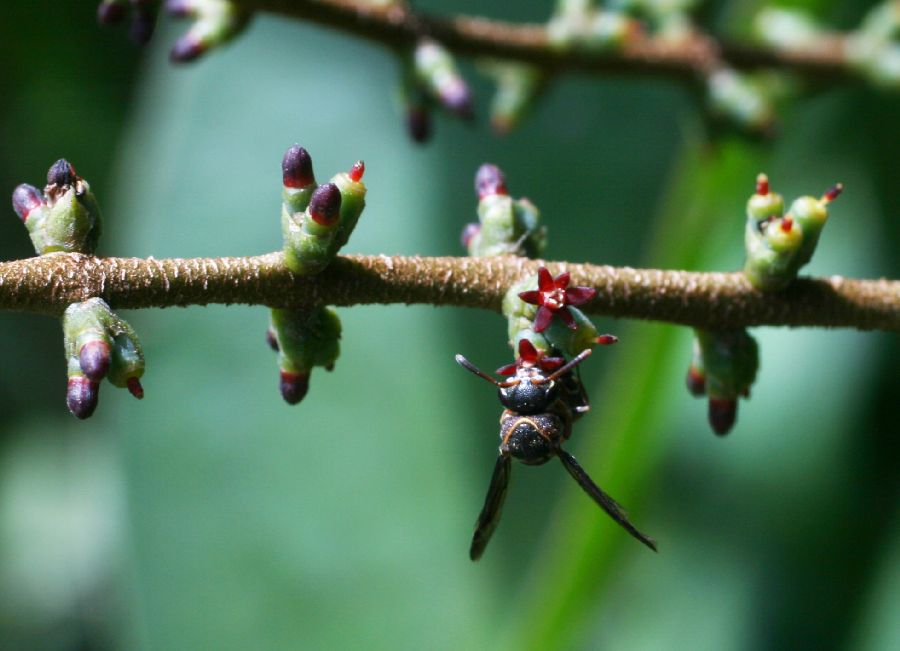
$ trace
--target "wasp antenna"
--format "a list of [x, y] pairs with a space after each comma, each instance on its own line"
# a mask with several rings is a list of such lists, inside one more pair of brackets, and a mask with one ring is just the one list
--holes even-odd
[[565, 374], [567, 372], [579, 364], [592, 353], [591, 349], [585, 349], [570, 361], [555, 371], [550, 375], [544, 378], [543, 382], [534, 382], [537, 383], [550, 382]]
[[496, 386], [512, 386], [507, 383], [502, 383], [481, 370], [460, 354], [456, 354], [455, 357], [455, 361], [467, 370]]

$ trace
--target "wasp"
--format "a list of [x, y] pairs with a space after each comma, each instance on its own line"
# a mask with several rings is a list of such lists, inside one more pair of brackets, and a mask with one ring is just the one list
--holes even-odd
[[455, 360], [467, 370], [497, 387], [499, 400], [505, 408], [500, 418], [500, 446], [484, 505], [478, 518], [470, 548], [470, 558], [474, 561], [481, 557], [499, 521], [511, 474], [512, 458], [526, 465], [542, 465], [555, 456], [579, 485], [613, 520], [643, 544], [656, 551], [656, 542], [638, 530], [628, 519], [624, 510], [616, 501], [597, 486], [573, 456], [560, 447], [571, 435], [572, 423], [591, 408], [577, 368], [592, 352], [587, 348], [567, 362], [556, 350], [553, 357], [539, 352], [529, 340], [521, 339], [518, 346], [519, 356], [516, 362], [496, 371], [509, 378], [501, 381], [482, 371], [461, 355], [456, 355]]

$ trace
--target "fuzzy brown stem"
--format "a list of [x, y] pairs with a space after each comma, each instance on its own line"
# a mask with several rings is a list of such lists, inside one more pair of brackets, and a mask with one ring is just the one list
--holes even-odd
[[550, 72], [573, 71], [628, 74], [645, 74], [694, 80], [717, 68], [725, 66], [745, 70], [765, 68], [787, 70], [830, 81], [856, 76], [847, 65], [841, 38], [831, 38], [829, 47], [808, 51], [798, 50], [784, 51], [768, 48], [720, 43], [700, 33], [680, 43], [670, 43], [650, 37], [629, 44], [623, 51], [591, 52], [574, 49], [562, 51], [550, 46], [544, 25], [512, 23], [471, 16], [439, 17], [411, 11], [404, 2], [390, 8], [377, 8], [361, 0], [236, 0], [239, 4], [249, 9], [274, 13], [327, 26], [394, 49], [409, 47], [425, 34], [434, 38], [458, 55], [474, 57], [491, 57], [527, 63]]
[[589, 313], [613, 317], [646, 319], [712, 329], [765, 325], [836, 327], [900, 331], [900, 280], [855, 280], [838, 277], [799, 279], [784, 291], [767, 295], [753, 288], [741, 273], [708, 273], [639, 269], [540, 261], [511, 257], [478, 258], [434, 257], [340, 256], [318, 277], [297, 277], [284, 266], [281, 252], [252, 257], [176, 259], [99, 258], [77, 254], [54, 254], [0, 264], [0, 309], [60, 314], [68, 304], [98, 295], [115, 308], [131, 309], [233, 303], [279, 307], [405, 303], [456, 306], [500, 310], [501, 300], [508, 287], [545, 263], [554, 275], [569, 270], [575, 283], [596, 288], [599, 297], [585, 309]]

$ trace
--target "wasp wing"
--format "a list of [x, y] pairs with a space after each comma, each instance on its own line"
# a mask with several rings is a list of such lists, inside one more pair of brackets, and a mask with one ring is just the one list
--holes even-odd
[[490, 484], [481, 513], [479, 514], [470, 548], [470, 558], [474, 561], [481, 557], [499, 521], [509, 482], [511, 471], [511, 458], [507, 455], [501, 454], [497, 459], [493, 472]]
[[596, 485], [572, 455], [560, 448], [557, 453], [565, 468], [581, 487], [608, 515], [635, 538], [653, 550], [657, 550], [655, 541], [636, 529], [628, 519], [624, 509], [615, 500]]

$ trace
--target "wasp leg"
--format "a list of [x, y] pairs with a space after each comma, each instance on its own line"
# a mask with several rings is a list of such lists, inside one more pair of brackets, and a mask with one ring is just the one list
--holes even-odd
[[499, 521], [503, 504], [506, 496], [511, 470], [511, 458], [507, 455], [501, 454], [496, 461], [487, 495], [481, 512], [478, 518], [470, 548], [470, 558], [474, 561], [481, 557]]
[[596, 485], [572, 455], [560, 448], [557, 453], [565, 468], [581, 487], [612, 519], [627, 531], [635, 538], [651, 549], [657, 551], [656, 543], [653, 539], [638, 531], [628, 519], [624, 509], [611, 497]]

